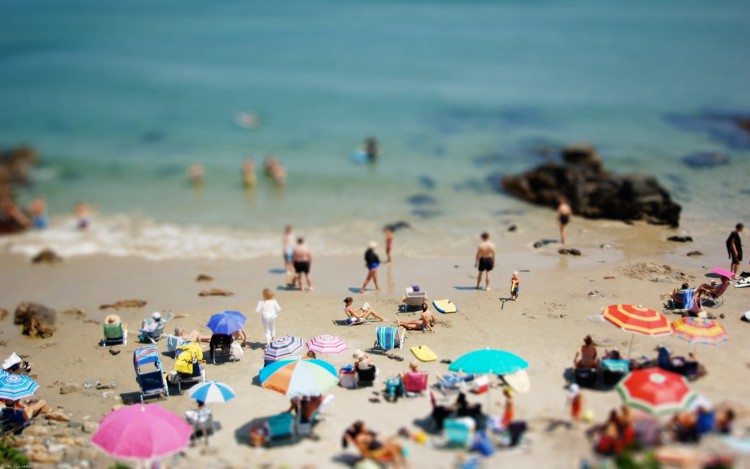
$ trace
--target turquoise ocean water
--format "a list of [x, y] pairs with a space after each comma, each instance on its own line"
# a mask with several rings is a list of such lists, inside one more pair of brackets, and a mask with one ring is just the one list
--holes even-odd
[[[684, 207], [684, 226], [718, 223], [728, 228], [750, 214], [746, 204], [750, 141], [721, 119], [728, 113], [749, 113], [750, 9], [743, 0], [717, 2], [644, 0], [623, 3], [580, 0], [552, 1], [287, 1], [281, 2], [195, 1], [5, 1], [0, 4], [0, 146], [30, 143], [43, 155], [35, 186], [21, 196], [25, 202], [38, 193], [46, 197], [54, 225], [50, 231], [0, 240], [1, 249], [30, 252], [49, 244], [68, 254], [101, 252], [152, 257], [249, 257], [278, 251], [282, 225], [292, 223], [327, 253], [358, 251], [385, 223], [405, 219], [435, 239], [457, 239], [499, 226], [505, 214], [521, 211], [528, 217], [549, 217], [549, 212], [523, 204], [496, 192], [496, 176], [524, 170], [544, 160], [534, 149], [584, 141], [596, 145], [610, 171], [654, 173]], [[289, 185], [281, 191], [262, 178], [251, 192], [241, 186], [240, 165], [249, 156], [259, 165], [271, 153], [287, 166]], [[730, 165], [702, 170], [690, 169], [680, 161], [686, 154], [715, 150], [730, 157]], [[382, 156], [375, 166], [355, 164], [349, 157], [368, 134], [378, 137]], [[84, 235], [74, 232], [71, 208], [81, 199], [97, 208], [93, 231]], [[205, 183], [199, 191], [188, 186], [185, 168], [195, 161], [205, 165]], [[241, 112], [257, 113], [261, 125], [251, 130], [235, 125], [235, 116]]]

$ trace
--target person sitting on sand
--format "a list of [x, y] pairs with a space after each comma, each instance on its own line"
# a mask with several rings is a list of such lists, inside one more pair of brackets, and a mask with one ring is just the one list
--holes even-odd
[[716, 284], [714, 280], [710, 284], [708, 283], [701, 284], [695, 291], [695, 298], [700, 299], [704, 295], [708, 294], [709, 296], [714, 297], [718, 296], [726, 287], [727, 282], [729, 282], [729, 278], [725, 276], [720, 276], [721, 284]]
[[679, 289], [675, 288], [670, 294], [670, 298], [675, 301], [681, 303], [682, 303], [684, 296], [684, 292], [689, 289], [689, 285], [687, 282], [683, 282]]
[[377, 462], [391, 462], [395, 468], [400, 468], [405, 466], [404, 456], [402, 447], [397, 443], [391, 439], [384, 441], [379, 440], [377, 433], [369, 430], [363, 421], [359, 420], [353, 423], [345, 432], [344, 437], [344, 445], [351, 443], [357, 447], [363, 457], [371, 459]]
[[369, 355], [368, 355], [358, 348], [353, 354], [353, 358], [355, 359], [353, 366], [358, 369], [365, 370], [369, 368], [374, 365]]
[[574, 357], [574, 368], [594, 368], [598, 366], [597, 351], [592, 339], [590, 335], [587, 335], [584, 339], [584, 343]]
[[370, 317], [374, 317], [380, 321], [386, 321], [386, 319], [370, 307], [369, 303], [364, 303], [363, 306], [356, 310], [353, 310], [351, 306], [353, 303], [353, 297], [347, 297], [343, 300], [344, 304], [344, 310], [348, 318], [352, 318], [360, 320], [366, 320]]
[[153, 332], [163, 327], [165, 323], [162, 319], [160, 312], [156, 311], [157, 312], [152, 313], [151, 317], [144, 319], [142, 323], [140, 328], [141, 332]]
[[419, 320], [411, 321], [403, 321], [397, 320], [397, 326], [402, 327], [408, 330], [420, 330], [424, 332], [431, 331], [429, 332], [434, 332], [433, 326], [436, 322], [434, 315], [429, 311], [426, 302], [422, 306], [421, 316]]
[[212, 336], [208, 335], [200, 335], [199, 331], [193, 329], [190, 333], [186, 333], [185, 327], [177, 326], [176, 325], [174, 335], [182, 339], [186, 342], [210, 342]]
[[29, 421], [37, 414], [44, 409], [46, 405], [46, 400], [40, 399], [35, 402], [30, 402], [24, 405], [20, 399], [16, 400], [6, 399], [5, 402], [6, 407], [9, 407], [21, 411], [24, 421]]
[[419, 362], [416, 360], [414, 360], [410, 362], [408, 370], [400, 372], [399, 377], [403, 380], [407, 374], [412, 373], [419, 372], [418, 368]]

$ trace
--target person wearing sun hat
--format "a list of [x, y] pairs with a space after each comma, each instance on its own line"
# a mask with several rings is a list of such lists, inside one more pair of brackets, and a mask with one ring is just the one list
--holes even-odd
[[359, 291], [359, 293], [364, 293], [367, 286], [371, 280], [374, 282], [375, 288], [379, 292], [381, 289], [378, 284], [377, 269], [381, 261], [375, 251], [378, 245], [375, 241], [370, 241], [367, 249], [364, 255], [365, 262], [368, 273], [362, 287]]

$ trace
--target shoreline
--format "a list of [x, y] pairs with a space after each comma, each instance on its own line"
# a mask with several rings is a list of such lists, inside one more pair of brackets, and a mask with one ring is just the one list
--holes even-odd
[[[56, 265], [32, 265], [25, 256], [1, 254], [0, 282], [4, 308], [11, 312], [2, 325], [3, 353], [28, 354], [41, 387], [36, 395], [80, 419], [97, 421], [114, 407], [121, 395], [127, 397], [138, 389], [131, 363], [138, 324], [154, 310], [172, 310], [177, 318], [167, 325], [167, 333], [176, 325], [208, 332], [203, 325], [211, 314], [226, 309], [238, 309], [248, 316], [246, 328], [252, 346], [239, 363], [207, 364], [207, 377], [233, 385], [239, 396], [231, 402], [211, 407], [222, 428], [209, 442], [214, 451], [203, 455], [200, 447], [187, 449], [186, 456], [171, 459], [175, 468], [212, 464], [219, 467], [264, 467], [303, 467], [305, 459], [315, 467], [342, 467], [337, 458], [355, 451], [340, 449], [340, 436], [346, 426], [359, 417], [384, 435], [393, 435], [403, 425], [414, 431], [431, 410], [427, 396], [400, 400], [397, 404], [369, 402], [386, 377], [404, 369], [413, 357], [408, 347], [426, 344], [438, 355], [438, 361], [419, 365], [430, 373], [431, 386], [436, 372], [448, 369], [439, 359], [453, 359], [471, 350], [487, 346], [515, 352], [530, 362], [531, 392], [515, 396], [517, 417], [530, 422], [529, 443], [518, 449], [497, 451], [490, 464], [512, 464], [516, 467], [577, 467], [581, 459], [592, 459], [591, 447], [583, 434], [584, 425], [544, 432], [546, 423], [568, 418], [562, 406], [566, 393], [563, 372], [570, 364], [583, 336], [591, 333], [599, 342], [626, 350], [630, 336], [607, 323], [592, 320], [607, 303], [641, 303], [660, 312], [664, 295], [681, 282], [683, 271], [692, 285], [704, 281], [707, 268], [722, 265], [723, 258], [703, 240], [688, 246], [663, 241], [670, 229], [639, 224], [587, 223], [575, 219], [570, 239], [585, 236], [589, 241], [569, 244], [584, 251], [582, 257], [558, 255], [555, 243], [533, 250], [531, 230], [497, 236], [498, 256], [490, 292], [475, 290], [474, 240], [467, 240], [466, 255], [435, 254], [431, 257], [405, 257], [396, 249], [393, 264], [379, 268], [383, 291], [356, 294], [366, 274], [359, 256], [316, 256], [313, 251], [313, 292], [286, 291], [280, 256], [269, 256], [243, 261], [194, 259], [157, 261], [103, 256], [76, 256]], [[381, 375], [375, 387], [352, 390], [331, 388], [336, 399], [314, 431], [319, 438], [260, 450], [247, 446], [247, 430], [262, 419], [289, 407], [287, 398], [253, 384], [262, 363], [263, 334], [259, 317], [253, 312], [263, 287], [273, 288], [282, 307], [277, 327], [279, 335], [300, 335], [305, 340], [324, 333], [342, 336], [349, 346], [348, 352], [324, 358], [337, 367], [350, 362], [353, 349], [368, 349], [374, 341], [375, 325], [348, 327], [332, 325], [332, 320], [343, 318], [340, 303], [345, 296], [353, 296], [356, 307], [366, 300], [382, 315], [393, 321], [404, 288], [418, 282], [431, 299], [451, 298], [460, 308], [458, 314], [439, 316], [435, 334], [408, 332], [404, 349], [395, 352], [406, 359], [402, 362], [373, 354]], [[699, 348], [698, 353], [710, 373], [693, 385], [715, 404], [728, 401], [748, 419], [742, 376], [747, 374], [750, 352], [744, 347], [750, 331], [738, 318], [748, 303], [745, 290], [730, 288], [722, 311], [727, 317], [721, 321], [733, 338], [719, 348]], [[130, 298], [147, 300], [146, 307], [118, 311], [131, 332], [121, 354], [112, 356], [95, 346], [102, 335], [101, 323], [110, 310], [99, 310], [99, 305]], [[51, 339], [30, 339], [12, 324], [13, 308], [22, 301], [35, 301], [57, 309], [58, 330]], [[457, 453], [400, 439], [409, 450], [411, 468], [428, 462], [434, 467], [453, 467]], [[81, 393], [59, 395], [59, 381], [81, 383], [90, 380], [118, 383], [115, 396]], [[621, 404], [616, 392], [586, 391], [586, 408], [592, 409], [597, 422], [605, 418], [608, 410]], [[637, 337], [632, 356], [652, 355], [656, 343], [665, 343], [678, 354], [686, 354], [692, 348], [677, 339]], [[186, 393], [159, 403], [180, 415], [194, 406]], [[521, 269], [521, 292], [519, 302], [506, 302], [511, 271]], [[198, 297], [200, 290], [216, 287], [235, 293], [227, 297]], [[501, 413], [501, 393], [492, 391], [492, 415]], [[699, 259], [684, 256], [687, 249], [700, 249], [708, 254]], [[86, 316], [60, 314], [60, 309], [80, 307]], [[487, 406], [487, 395], [469, 396], [470, 400]], [[196, 282], [199, 273], [214, 276], [212, 283]], [[165, 370], [172, 370], [173, 359], [162, 356]], [[612, 249], [599, 249], [601, 242], [612, 242]], [[672, 265], [671, 272], [658, 271], [662, 264]], [[548, 460], [550, 453], [559, 455], [555, 464]], [[656, 269], [649, 271], [636, 264], [648, 264]]]

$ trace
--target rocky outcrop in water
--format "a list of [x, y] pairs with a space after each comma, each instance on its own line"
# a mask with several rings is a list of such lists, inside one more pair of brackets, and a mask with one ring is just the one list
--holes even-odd
[[620, 175], [605, 171], [601, 158], [590, 145], [578, 145], [561, 149], [561, 162], [550, 162], [518, 175], [507, 176], [502, 179], [502, 187], [511, 194], [529, 202], [554, 208], [558, 205], [560, 197], [565, 197], [576, 215], [597, 219], [602, 218], [628, 221], [644, 219], [651, 224], [665, 224], [674, 227], [678, 227], [681, 206], [673, 202], [669, 193], [658, 182], [654, 177], [640, 174]]
[[30, 169], [38, 163], [39, 159], [35, 150], [26, 146], [22, 146], [8, 150], [0, 150], [0, 233], [14, 233], [26, 229], [29, 222], [27, 215], [16, 205], [15, 196], [18, 189], [30, 184]]

